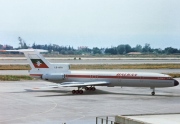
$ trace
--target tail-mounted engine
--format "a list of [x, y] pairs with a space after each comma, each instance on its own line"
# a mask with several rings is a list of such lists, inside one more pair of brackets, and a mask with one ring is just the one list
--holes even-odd
[[53, 73], [55, 74], [51, 73], [53, 74], [43, 74], [42, 77], [43, 80], [63, 80], [65, 77], [63, 73]]

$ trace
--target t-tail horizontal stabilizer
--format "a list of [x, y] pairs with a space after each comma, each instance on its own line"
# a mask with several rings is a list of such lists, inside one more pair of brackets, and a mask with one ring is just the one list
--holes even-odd
[[47, 50], [37, 49], [20, 49], [18, 50], [1, 50], [1, 52], [20, 52], [24, 53], [24, 54], [28, 61], [32, 69], [35, 68], [48, 68], [50, 67], [50, 63], [39, 53], [42, 52], [48, 52]]

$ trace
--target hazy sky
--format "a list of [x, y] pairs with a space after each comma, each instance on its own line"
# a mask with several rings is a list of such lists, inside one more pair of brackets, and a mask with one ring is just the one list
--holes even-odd
[[80, 46], [99, 47], [107, 47], [116, 46], [120, 44], [129, 44], [133, 46], [140, 44], [144, 46], [145, 43], [150, 43], [152, 48], [163, 48], [171, 46], [171, 47], [180, 48], [180, 0], [0, 0], [0, 44], [9, 44], [17, 47], [19, 42], [18, 37], [22, 37], [26, 42], [26, 43], [31, 45], [35, 42], [37, 44], [56, 44], [64, 46], [69, 45], [76, 47]]

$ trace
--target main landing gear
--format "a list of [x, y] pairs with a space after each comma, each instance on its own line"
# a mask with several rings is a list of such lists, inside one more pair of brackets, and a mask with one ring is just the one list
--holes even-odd
[[[83, 94], [85, 92], [82, 90], [83, 88], [80, 89], [78, 86], [78, 90], [72, 90], [72, 94]], [[96, 89], [97, 88], [90, 86], [92, 87], [85, 87], [84, 89], [87, 91], [95, 91]]]
[[72, 94], [83, 94], [83, 90], [72, 90]]
[[155, 95], [155, 88], [150, 88], [154, 91], [151, 92], [152, 97], [153, 96]]
[[85, 90], [88, 91], [95, 91], [97, 89], [94, 87], [85, 87]]

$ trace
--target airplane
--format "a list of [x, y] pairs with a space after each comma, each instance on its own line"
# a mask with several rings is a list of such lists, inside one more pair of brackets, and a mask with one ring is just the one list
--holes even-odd
[[40, 53], [43, 52], [48, 52], [47, 50], [37, 49], [20, 49], [18, 50], [1, 50], [1, 52], [20, 52], [24, 53], [25, 56], [30, 65], [31, 69], [29, 72], [30, 76], [44, 80], [56, 83], [58, 83], [58, 85], [53, 86], [56, 87], [75, 87], [79, 88], [76, 90], [72, 90], [72, 94], [83, 94], [84, 90], [89, 91], [94, 91], [96, 90], [95, 86], [102, 86], [113, 87], [117, 86], [122, 87], [147, 87], [152, 89], [151, 95], [155, 95], [155, 88], [158, 88], [171, 87], [179, 85], [179, 82], [171, 77], [171, 76], [164, 74], [157, 73], [137, 72], [112, 72], [108, 70], [109, 71], [78, 71], [70, 70], [70, 64], [66, 63], [51, 63], [44, 58]]

